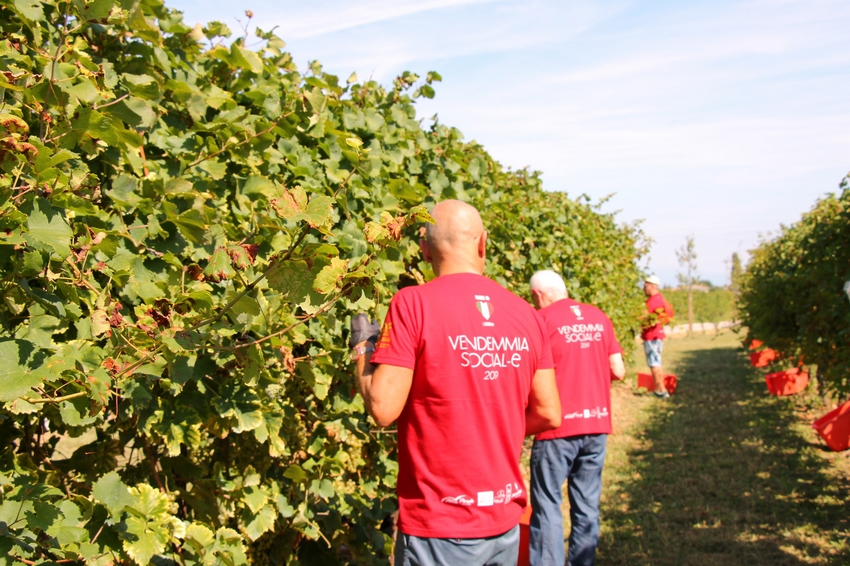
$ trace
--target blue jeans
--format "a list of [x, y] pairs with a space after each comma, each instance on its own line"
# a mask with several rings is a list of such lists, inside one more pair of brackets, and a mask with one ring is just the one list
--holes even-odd
[[663, 348], [663, 340], [659, 339], [654, 340], [648, 340], [644, 341], [644, 348], [648, 366], [651, 368], [661, 366], [662, 362], [661, 360]]
[[470, 539], [449, 539], [416, 537], [399, 532], [397, 536], [394, 564], [400, 566], [516, 566], [519, 552], [519, 525], [504, 533], [493, 537]]
[[530, 566], [562, 566], [565, 562], [561, 487], [565, 480], [569, 480], [568, 491], [570, 503], [571, 532], [569, 539], [569, 566], [591, 566], [595, 564], [595, 555], [599, 534], [599, 504], [602, 488], [601, 476], [606, 452], [607, 434], [591, 434], [534, 442], [531, 458], [531, 482], [530, 495], [533, 511], [530, 523]]

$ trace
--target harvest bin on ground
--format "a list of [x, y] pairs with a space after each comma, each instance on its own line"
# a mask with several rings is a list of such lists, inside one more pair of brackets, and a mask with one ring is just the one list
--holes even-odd
[[814, 422], [812, 426], [833, 451], [842, 451], [847, 449], [850, 444], [850, 400], [831, 411]]
[[[652, 374], [644, 373], [637, 373], [637, 384], [639, 388], [644, 388], [653, 391], [655, 388], [655, 382]], [[670, 394], [674, 393], [677, 385], [677, 376], [673, 374], [665, 374], [664, 381], [665, 387]]]
[[769, 392], [773, 395], [779, 396], [792, 395], [804, 390], [807, 386], [809, 381], [809, 375], [807, 371], [796, 368], [786, 370], [765, 375], [765, 379]]
[[750, 356], [751, 366], [758, 368], [768, 366], [771, 362], [777, 359], [777, 353], [773, 350], [768, 348], [763, 350], [751, 353]]

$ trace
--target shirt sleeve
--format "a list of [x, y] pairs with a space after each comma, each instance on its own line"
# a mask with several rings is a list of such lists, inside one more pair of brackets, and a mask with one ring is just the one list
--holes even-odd
[[419, 322], [416, 318], [416, 311], [408, 294], [399, 293], [392, 300], [377, 343], [375, 352], [371, 358], [371, 364], [387, 364], [415, 370], [416, 355], [419, 339]]
[[547, 326], [543, 317], [538, 311], [532, 309], [532, 313], [538, 328], [541, 339], [541, 354], [538, 362], [537, 369], [553, 369], [555, 366], [551, 348], [551, 344], [548, 331]]

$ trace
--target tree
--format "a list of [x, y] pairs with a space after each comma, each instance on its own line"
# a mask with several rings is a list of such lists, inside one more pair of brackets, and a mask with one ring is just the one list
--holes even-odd
[[695, 247], [693, 234], [686, 237], [686, 242], [676, 253], [678, 261], [682, 271], [677, 274], [678, 281], [681, 285], [686, 287], [688, 292], [688, 323], [689, 327], [688, 332], [692, 335], [694, 314], [693, 311], [693, 285], [698, 278]]
[[750, 260], [741, 278], [737, 305], [743, 325], [748, 328], [748, 337], [758, 339], [790, 360], [804, 360], [808, 364], [816, 364], [820, 388], [844, 399], [850, 392], [850, 304], [844, 292], [844, 284], [850, 277], [850, 196], [850, 174], [842, 181], [839, 194], [829, 194], [816, 202], [813, 208], [792, 225], [783, 226], [775, 238], [761, 242], [758, 247], [750, 251]]
[[736, 252], [732, 254], [731, 281], [731, 290], [736, 296], [740, 290], [740, 284], [743, 271], [739, 255]]
[[[736, 319], [735, 308], [735, 296], [730, 289], [716, 287], [706, 292], [693, 292], [693, 301], [694, 322], [710, 322], [715, 323], [723, 321], [732, 321]], [[664, 292], [665, 298], [670, 301], [676, 312], [685, 313], [688, 307], [688, 289], [681, 288], [676, 290], [668, 290]]]

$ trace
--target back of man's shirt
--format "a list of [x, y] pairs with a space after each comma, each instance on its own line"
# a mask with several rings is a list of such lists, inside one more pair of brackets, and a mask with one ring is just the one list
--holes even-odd
[[530, 305], [491, 280], [475, 274], [453, 274], [439, 277], [424, 285], [402, 289], [392, 301], [372, 362], [414, 369], [412, 386], [406, 405], [398, 421], [398, 462], [399, 530], [413, 536], [443, 538], [482, 538], [501, 534], [516, 526], [527, 498], [518, 465], [525, 428], [525, 414], [533, 376], [538, 369], [553, 368], [547, 334], [541, 320]]
[[599, 308], [566, 298], [558, 301], [539, 311], [545, 322], [551, 344], [563, 417], [562, 423], [559, 428], [536, 435], [536, 439], [543, 440], [586, 434], [611, 434], [610, 385], [611, 378], [609, 356], [622, 352], [610, 320]]

